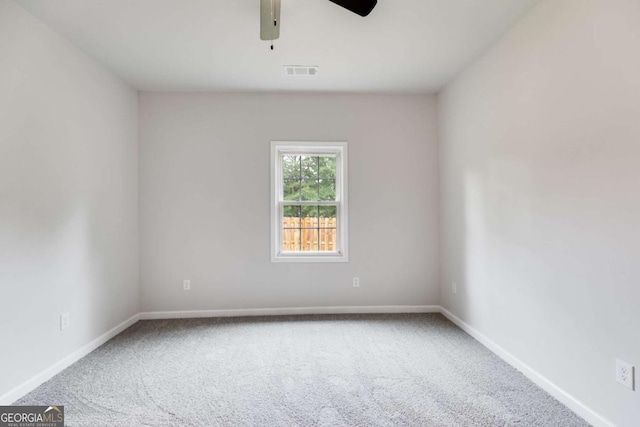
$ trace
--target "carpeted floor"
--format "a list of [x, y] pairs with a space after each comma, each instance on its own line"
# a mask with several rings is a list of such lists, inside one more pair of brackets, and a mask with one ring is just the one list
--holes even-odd
[[439, 314], [414, 315], [341, 315], [141, 321], [21, 399], [17, 404], [64, 405], [68, 426], [473, 426], [588, 426], [585, 422]]

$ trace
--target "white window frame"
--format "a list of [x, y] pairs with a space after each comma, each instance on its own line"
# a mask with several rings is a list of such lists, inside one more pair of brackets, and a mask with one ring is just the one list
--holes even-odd
[[[348, 262], [348, 151], [347, 142], [317, 142], [285, 141], [271, 141], [271, 262]], [[338, 250], [334, 252], [282, 252], [282, 223], [283, 207], [287, 205], [306, 205], [337, 205], [337, 230]], [[336, 201], [328, 202], [291, 202], [283, 200], [282, 155], [321, 155], [331, 154], [336, 156]]]

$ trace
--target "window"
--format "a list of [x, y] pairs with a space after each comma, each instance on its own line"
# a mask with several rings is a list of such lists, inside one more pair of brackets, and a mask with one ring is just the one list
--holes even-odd
[[272, 262], [348, 262], [347, 242], [347, 143], [293, 142], [279, 142], [275, 141], [271, 143], [272, 257]]

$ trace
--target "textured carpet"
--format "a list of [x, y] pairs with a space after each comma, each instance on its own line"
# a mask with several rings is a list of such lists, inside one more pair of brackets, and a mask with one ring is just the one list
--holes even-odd
[[68, 426], [436, 426], [588, 426], [583, 420], [439, 314], [415, 315], [343, 315], [141, 321], [21, 399], [17, 404], [64, 405]]

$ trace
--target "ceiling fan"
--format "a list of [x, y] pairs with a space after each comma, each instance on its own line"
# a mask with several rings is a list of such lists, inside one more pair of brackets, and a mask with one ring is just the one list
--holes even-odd
[[[272, 41], [278, 39], [280, 34], [280, 20], [281, 0], [261, 0], [261, 40], [268, 40]], [[329, 0], [332, 2], [346, 9], [363, 17], [367, 17], [377, 4], [377, 0]], [[273, 51], [273, 42], [271, 48]]]

